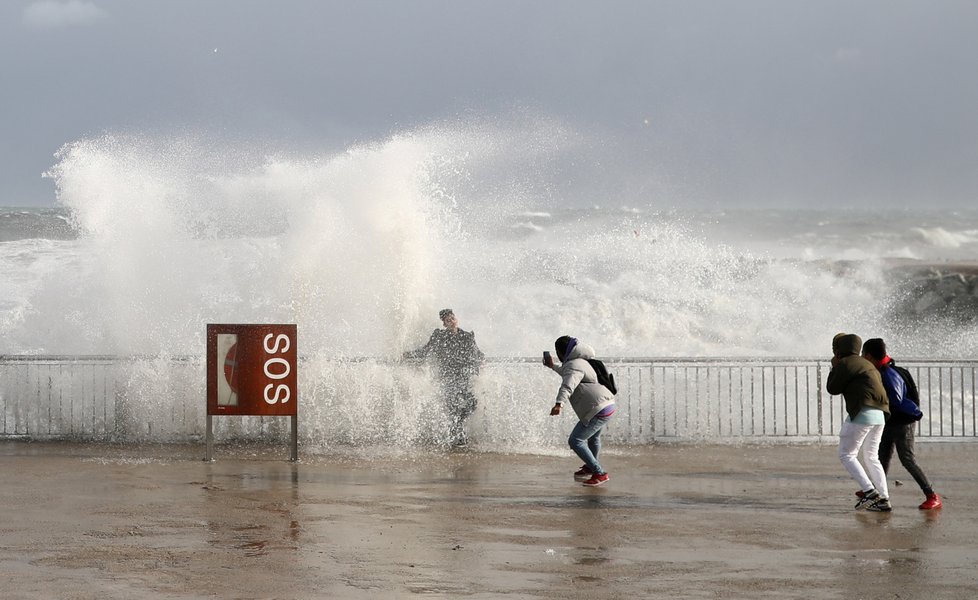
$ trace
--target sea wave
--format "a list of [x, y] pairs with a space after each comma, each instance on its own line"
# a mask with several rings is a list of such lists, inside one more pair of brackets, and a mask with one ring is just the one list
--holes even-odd
[[924, 243], [941, 248], [959, 248], [965, 245], [978, 243], [978, 230], [950, 231], [942, 227], [934, 227], [928, 228], [918, 227], [914, 227], [910, 229], [922, 239]]
[[527, 230], [533, 232], [540, 232], [545, 229], [541, 226], [531, 222], [518, 222], [511, 225], [512, 228], [516, 230]]
[[[978, 350], [952, 320], [921, 335], [890, 311], [896, 295], [911, 293], [896, 280], [885, 261], [897, 259], [927, 263], [971, 257], [966, 237], [978, 229], [978, 213], [921, 213], [795, 210], [621, 210], [611, 198], [602, 209], [556, 206], [544, 181], [522, 188], [511, 185], [512, 161], [538, 145], [510, 131], [434, 129], [401, 134], [336, 155], [255, 158], [244, 150], [218, 155], [206, 141], [102, 137], [67, 145], [51, 173], [59, 189], [59, 208], [8, 212], [22, 219], [60, 223], [70, 234], [63, 244], [44, 247], [41, 236], [19, 241], [19, 260], [0, 260], [0, 279], [6, 287], [1, 335], [10, 353], [196, 353], [207, 322], [290, 322], [299, 324], [305, 350], [343, 356], [397, 356], [427, 339], [441, 307], [453, 306], [464, 328], [477, 330], [480, 347], [493, 356], [534, 356], [556, 336], [568, 332], [593, 341], [603, 354], [627, 356], [737, 355], [791, 355], [821, 347], [840, 329], [887, 337], [908, 347], [950, 352]], [[957, 248], [926, 242], [920, 232], [959, 232]]]
[[5, 242], [32, 239], [38, 239], [61, 240], [74, 239], [78, 236], [78, 232], [71, 218], [70, 212], [61, 207], [24, 208], [16, 207], [10, 208], [0, 207], [0, 242]]

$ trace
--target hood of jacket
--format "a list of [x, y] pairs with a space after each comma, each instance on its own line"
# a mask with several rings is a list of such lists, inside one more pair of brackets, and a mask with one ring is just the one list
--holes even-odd
[[838, 334], [833, 339], [832, 347], [835, 355], [842, 357], [853, 355], [859, 355], [861, 350], [862, 344], [861, 338], [855, 334]]
[[590, 359], [596, 356], [593, 348], [587, 344], [580, 342], [578, 342], [571, 350], [565, 358], [563, 362], [568, 362], [574, 359], [580, 358], [583, 359]]

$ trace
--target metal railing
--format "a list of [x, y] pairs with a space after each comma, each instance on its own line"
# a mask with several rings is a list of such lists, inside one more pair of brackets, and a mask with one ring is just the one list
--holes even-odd
[[[196, 436], [206, 413], [205, 381], [199, 381], [203, 375], [203, 359], [183, 357], [55, 356], [0, 356], [0, 426], [0, 436], [39, 439], [123, 440], [132, 437], [182, 438]], [[146, 423], [143, 428], [136, 427], [135, 423]]]
[[[613, 368], [626, 383], [618, 398], [639, 428], [631, 431], [640, 440], [655, 439], [705, 440], [790, 438], [799, 440], [837, 437], [845, 416], [843, 397], [828, 395], [823, 386], [831, 366], [829, 360], [796, 358], [791, 359], [649, 358], [623, 360]], [[917, 425], [918, 438], [957, 439], [978, 437], [978, 416], [976, 412], [976, 372], [978, 361], [902, 360], [899, 364], [909, 369], [918, 385], [924, 417]], [[651, 436], [642, 435], [642, 425], [651, 427]]]
[[[823, 391], [830, 362], [820, 359], [668, 358], [606, 358], [606, 363], [618, 382], [618, 412], [608, 435], [620, 443], [646, 444], [661, 440], [692, 441], [766, 440], [811, 441], [837, 436], [845, 414], [842, 398]], [[206, 413], [206, 378], [204, 357], [30, 356], [0, 356], [0, 438], [181, 441], [202, 438]], [[373, 407], [379, 403], [396, 403], [401, 412], [419, 412], [417, 397], [426, 393], [416, 367], [380, 360], [333, 361], [329, 359], [301, 360], [316, 368], [300, 369], [300, 409], [307, 437], [324, 436], [350, 413], [368, 413], [372, 420], [383, 418]], [[534, 415], [529, 406], [546, 404], [554, 396], [557, 383], [550, 371], [539, 366], [539, 359], [490, 359], [479, 378], [481, 432], [490, 439], [505, 440], [516, 435], [510, 428], [553, 428], [552, 421], [537, 417], [510, 418], [514, 409]], [[924, 418], [916, 425], [919, 439], [978, 439], [978, 415], [976, 411], [976, 360], [901, 360], [918, 382]], [[248, 437], [287, 436], [288, 427], [277, 419], [248, 418], [218, 421], [216, 435]], [[359, 432], [347, 432], [335, 439], [355, 441], [374, 425], [366, 422]]]

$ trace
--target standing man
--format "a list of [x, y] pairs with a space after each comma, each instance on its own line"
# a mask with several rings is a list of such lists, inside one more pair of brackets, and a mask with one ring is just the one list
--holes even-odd
[[438, 312], [444, 328], [434, 330], [428, 342], [416, 351], [404, 353], [405, 358], [422, 358], [433, 357], [440, 390], [440, 396], [450, 422], [448, 442], [452, 446], [463, 446], [468, 442], [463, 427], [465, 420], [476, 410], [477, 400], [472, 389], [472, 379], [478, 374], [484, 355], [475, 343], [474, 332], [465, 331], [458, 327], [459, 322], [452, 309], [447, 308]]
[[901, 463], [914, 479], [925, 495], [925, 500], [918, 509], [925, 510], [942, 508], [942, 501], [939, 495], [935, 492], [926, 476], [915, 460], [914, 443], [914, 425], [922, 416], [919, 406], [919, 398], [913, 397], [902, 375], [894, 367], [895, 363], [887, 353], [885, 342], [880, 337], [866, 340], [862, 348], [862, 355], [874, 365], [880, 372], [889, 402], [891, 415], [884, 427], [879, 450], [879, 458], [884, 471], [888, 471], [894, 445]]
[[616, 410], [613, 392], [599, 382], [596, 371], [587, 360], [595, 357], [594, 349], [569, 336], [562, 336], [555, 341], [556, 358], [562, 363], [557, 368], [549, 354], [545, 355], [544, 364], [561, 375], [562, 380], [550, 416], [559, 416], [564, 402], [569, 400], [579, 420], [568, 438], [569, 446], [585, 463], [574, 475], [575, 481], [581, 481], [586, 486], [592, 487], [601, 485], [609, 480], [609, 476], [598, 461], [601, 444], [601, 433]]
[[[833, 349], [832, 368], [827, 378], [826, 389], [832, 395], [843, 394], [847, 414], [840, 432], [839, 455], [840, 461], [859, 486], [861, 493], [855, 508], [883, 512], [892, 510], [889, 502], [886, 476], [879, 458], [879, 448], [886, 417], [889, 411], [888, 400], [879, 371], [867, 360], [859, 355], [863, 340], [858, 335], [839, 333], [832, 340]], [[861, 449], [865, 468], [858, 460]]]

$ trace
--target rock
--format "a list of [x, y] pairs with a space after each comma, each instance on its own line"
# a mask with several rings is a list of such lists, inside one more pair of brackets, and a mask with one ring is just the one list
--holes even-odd
[[940, 277], [935, 286], [935, 291], [945, 299], [949, 299], [967, 293], [968, 285], [963, 275], [959, 274], [952, 274]]
[[922, 264], [900, 264], [890, 271], [894, 281], [893, 309], [906, 317], [948, 319], [967, 322], [978, 320], [978, 266], [967, 264], [926, 265]]
[[912, 309], [914, 313], [921, 314], [931, 312], [939, 308], [943, 307], [945, 303], [942, 296], [933, 291], [928, 291], [920, 298], [915, 302]]

